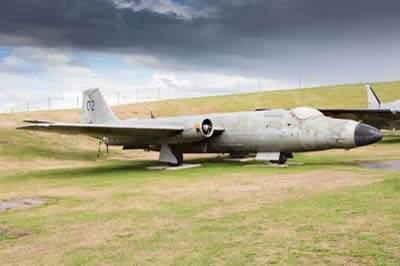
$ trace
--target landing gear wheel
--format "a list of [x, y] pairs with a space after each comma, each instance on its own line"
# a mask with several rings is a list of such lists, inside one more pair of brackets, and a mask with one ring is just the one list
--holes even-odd
[[288, 156], [284, 154], [280, 154], [279, 159], [280, 160], [271, 160], [270, 162], [273, 164], [279, 164], [281, 165], [286, 163], [288, 157], [286, 157]]
[[169, 166], [178, 166], [182, 164], [183, 162], [183, 153], [181, 152], [177, 152], [173, 151], [173, 153], [177, 160], [177, 163], [168, 163]]

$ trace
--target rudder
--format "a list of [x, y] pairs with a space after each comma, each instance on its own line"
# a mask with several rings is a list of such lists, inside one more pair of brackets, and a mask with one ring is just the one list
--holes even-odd
[[97, 124], [115, 122], [120, 121], [113, 112], [110, 107], [107, 103], [104, 97], [100, 92], [99, 89], [90, 89], [83, 92], [82, 100], [81, 119], [81, 123], [88, 124]]
[[367, 90], [368, 100], [368, 109], [380, 109], [380, 107], [381, 103], [379, 99], [372, 88], [369, 84], [366, 84], [365, 86]]

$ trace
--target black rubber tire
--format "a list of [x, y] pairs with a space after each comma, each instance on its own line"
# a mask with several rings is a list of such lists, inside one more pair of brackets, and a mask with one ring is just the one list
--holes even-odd
[[273, 164], [278, 164], [282, 165], [286, 163], [287, 159], [287, 156], [284, 154], [280, 154], [279, 159], [280, 160], [271, 160], [270, 162]]

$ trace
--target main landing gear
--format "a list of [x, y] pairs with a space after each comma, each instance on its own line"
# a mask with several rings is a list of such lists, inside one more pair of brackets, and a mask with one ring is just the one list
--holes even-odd
[[183, 153], [180, 151], [175, 150], [174, 147], [170, 147], [169, 145], [163, 144], [165, 145], [161, 145], [159, 160], [166, 163], [170, 166], [177, 166], [182, 164], [183, 162]]
[[281, 165], [286, 163], [288, 158], [293, 158], [293, 154], [289, 153], [290, 154], [280, 153], [279, 159], [277, 160], [271, 160], [270, 162], [273, 164], [279, 164]]
[[168, 162], [168, 166], [178, 166], [182, 164], [183, 162], [183, 154], [182, 152], [172, 151], [172, 153], [175, 157], [177, 162], [175, 163]]

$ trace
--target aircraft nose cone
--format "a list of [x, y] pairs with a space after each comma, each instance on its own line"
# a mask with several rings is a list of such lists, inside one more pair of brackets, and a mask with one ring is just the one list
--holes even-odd
[[355, 136], [355, 142], [356, 146], [362, 146], [371, 144], [377, 142], [382, 139], [383, 136], [379, 129], [363, 123], [358, 123], [355, 129], [354, 138]]

